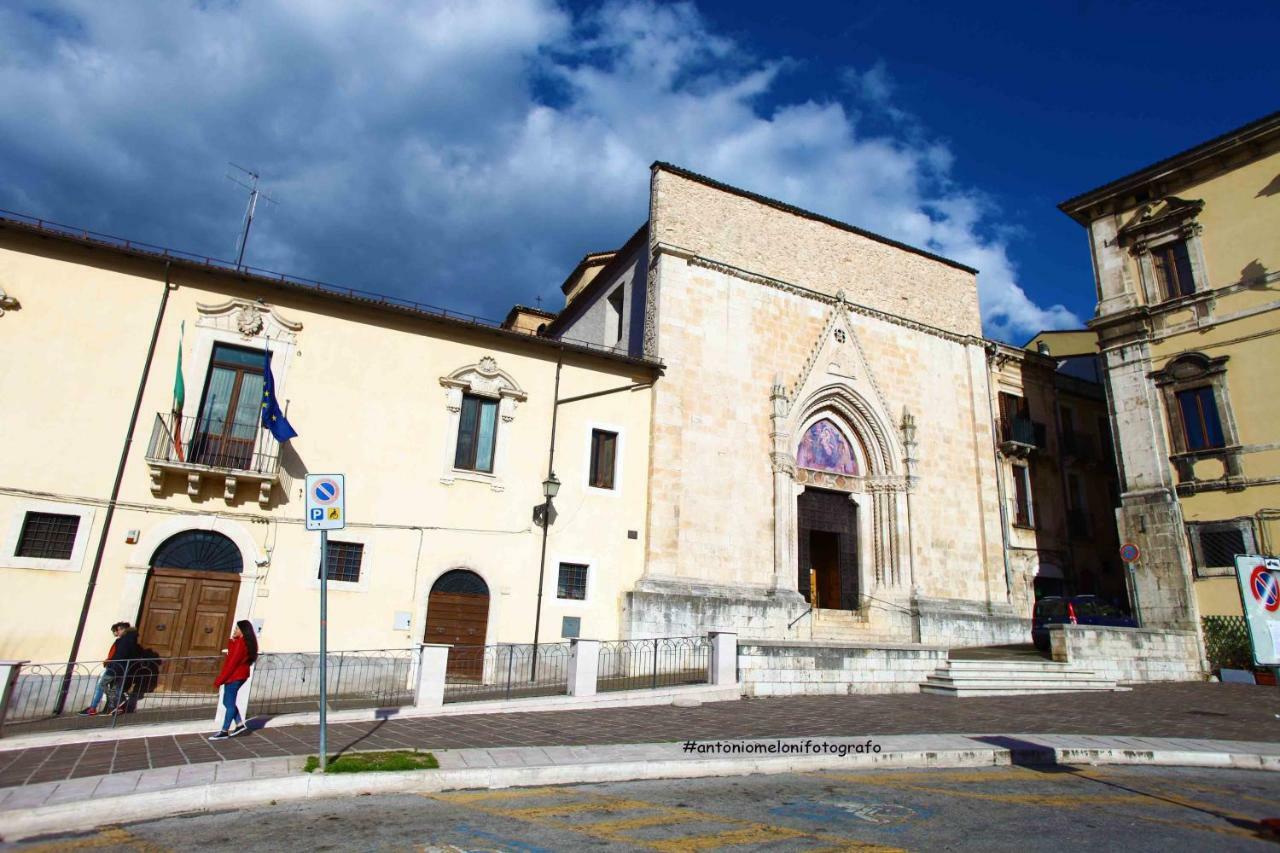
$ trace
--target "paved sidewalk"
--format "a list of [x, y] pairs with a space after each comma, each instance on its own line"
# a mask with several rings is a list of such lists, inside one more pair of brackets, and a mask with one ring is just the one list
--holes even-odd
[[[1030, 731], [1070, 734], [1212, 739], [1280, 743], [1280, 690], [1246, 685], [1195, 683], [1141, 685], [1126, 693], [1086, 693], [963, 699], [922, 694], [796, 697], [709, 703], [696, 707], [664, 706], [416, 718], [330, 725], [330, 751], [409, 748], [443, 750], [479, 748], [598, 745], [789, 737], [797, 735], [865, 737], [869, 736]], [[37, 784], [147, 770], [253, 759], [285, 758], [316, 753], [317, 727], [307, 725], [270, 726], [217, 744], [200, 735], [146, 737], [0, 751], [0, 788]]]
[[831, 770], [1106, 764], [1172, 765], [1280, 771], [1280, 744], [1169, 738], [1028, 734], [965, 736], [953, 734], [918, 734], [863, 738], [802, 738], [718, 741], [690, 749], [689, 743], [664, 743], [443, 750], [436, 753], [441, 768], [429, 771], [327, 775], [302, 773], [302, 757], [227, 761], [222, 763], [143, 770], [0, 789], [0, 833], [6, 841], [180, 814], [241, 809], [271, 803], [376, 793], [428, 793], [448, 790], [585, 783], [645, 779], [672, 779]]

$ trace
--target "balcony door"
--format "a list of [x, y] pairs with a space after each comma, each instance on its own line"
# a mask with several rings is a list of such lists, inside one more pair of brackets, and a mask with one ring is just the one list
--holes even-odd
[[241, 470], [256, 470], [253, 465], [256, 439], [259, 433], [264, 382], [262, 352], [223, 344], [215, 344], [196, 426], [191, 461], [213, 467]]

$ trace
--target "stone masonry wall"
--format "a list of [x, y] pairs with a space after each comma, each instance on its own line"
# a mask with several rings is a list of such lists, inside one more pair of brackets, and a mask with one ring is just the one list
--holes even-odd
[[1049, 631], [1053, 660], [1089, 668], [1100, 675], [1121, 682], [1190, 681], [1203, 679], [1198, 640], [1195, 632], [1075, 625], [1052, 625]]
[[946, 662], [947, 652], [944, 648], [915, 645], [842, 646], [830, 643], [739, 641], [739, 673], [743, 694], [749, 696], [884, 694], [891, 693], [918, 693], [922, 681]]
[[953, 266], [826, 223], [778, 209], [659, 168], [654, 178], [651, 220], [655, 228], [653, 239], [750, 271], [833, 295], [842, 289], [853, 302], [960, 334], [980, 336], [981, 328], [975, 275]]

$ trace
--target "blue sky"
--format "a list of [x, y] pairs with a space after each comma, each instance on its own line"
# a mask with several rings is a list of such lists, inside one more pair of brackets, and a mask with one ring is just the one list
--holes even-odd
[[1093, 313], [1092, 283], [1084, 231], [1055, 209], [1058, 202], [1277, 109], [1280, 68], [1269, 45], [1280, 19], [1275, 2], [1207, 5], [1145, 2], [1022, 4], [706, 2], [680, 5], [621, 0], [602, 4], [543, 0], [351, 3], [18, 2], [0, 7], [0, 207], [216, 257], [232, 257], [245, 195], [225, 178], [228, 160], [256, 168], [280, 204], [261, 209], [245, 261], [254, 265], [499, 317], [516, 301], [560, 307], [559, 282], [585, 252], [619, 246], [645, 218], [649, 162], [662, 159], [947, 255], [978, 268], [986, 332], [1020, 343], [1040, 328], [1076, 325]]

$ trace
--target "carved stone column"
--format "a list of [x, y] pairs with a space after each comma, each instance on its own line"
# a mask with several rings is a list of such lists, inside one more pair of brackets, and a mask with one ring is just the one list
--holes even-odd
[[772, 451], [770, 457], [773, 475], [775, 520], [774, 555], [774, 589], [798, 592], [795, 567], [795, 541], [796, 533], [794, 484], [796, 471], [795, 459], [790, 446], [790, 435], [786, 422], [789, 406], [780, 375], [775, 377], [770, 398], [772, 411], [771, 420]]

